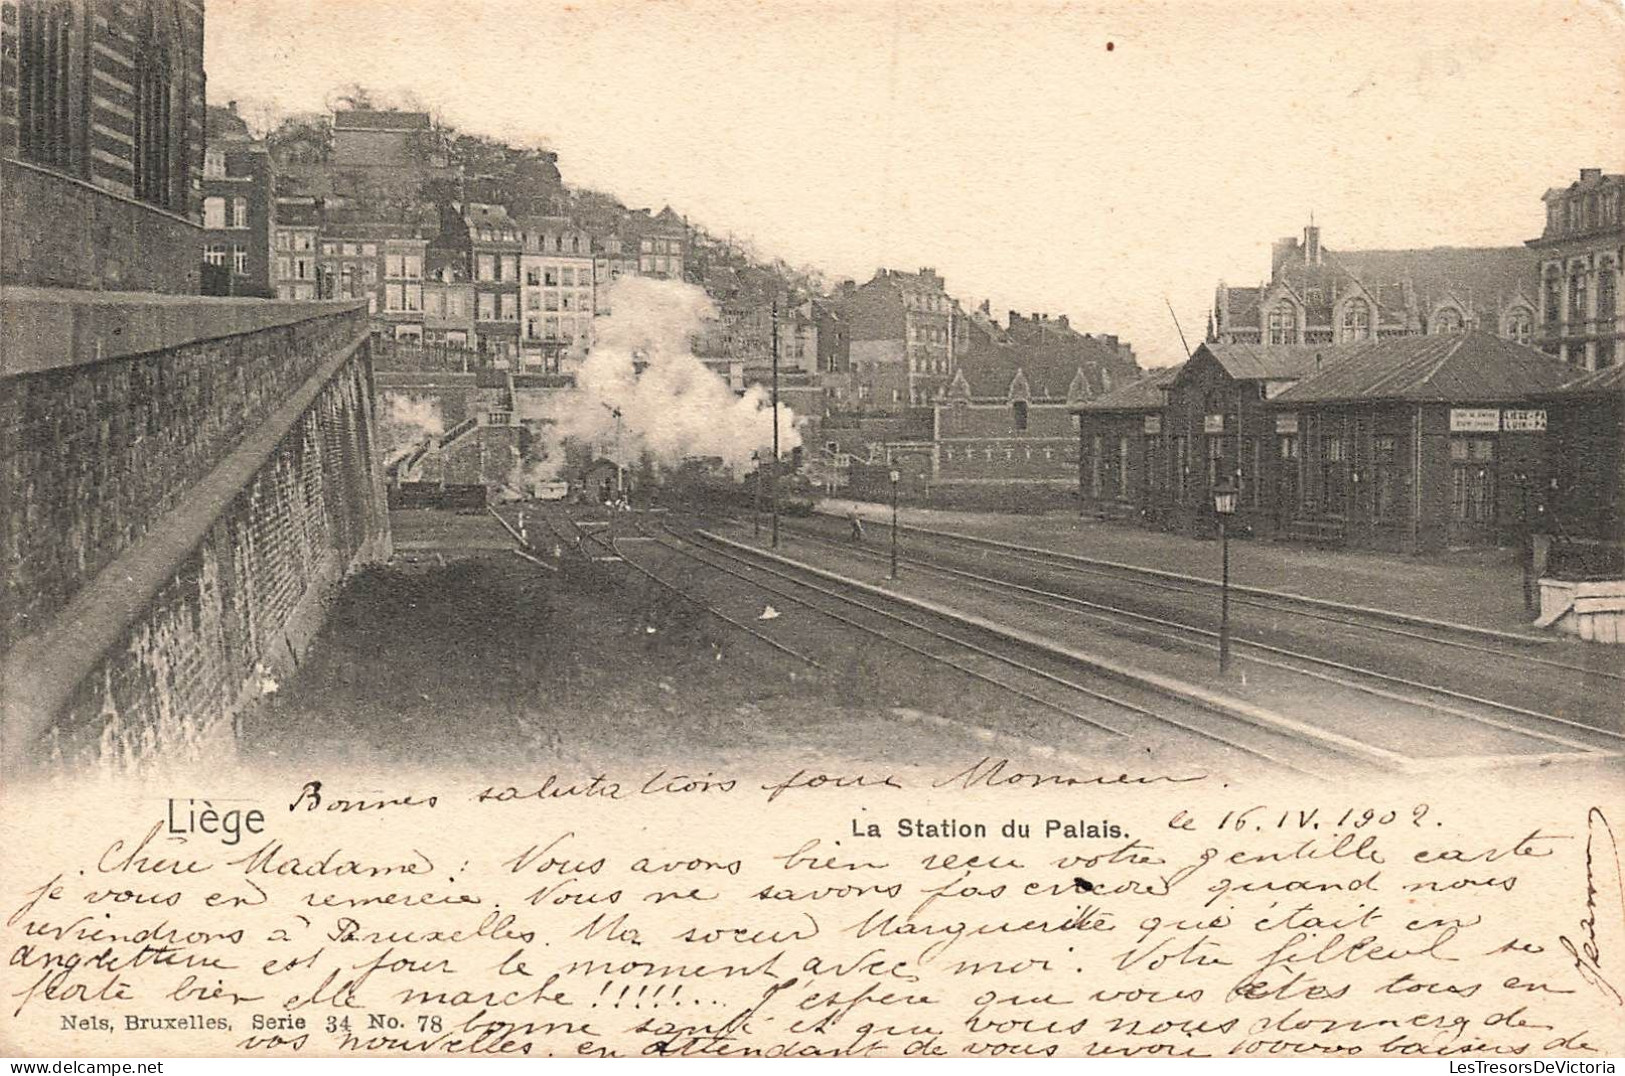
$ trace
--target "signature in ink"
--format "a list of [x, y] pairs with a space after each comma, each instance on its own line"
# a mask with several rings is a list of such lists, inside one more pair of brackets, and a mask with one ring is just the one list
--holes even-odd
[[1566, 935], [1559, 935], [1559, 942], [1571, 956], [1580, 975], [1618, 1005], [1625, 1004], [1619, 991], [1603, 973], [1604, 960], [1599, 939], [1599, 913], [1605, 917], [1601, 929], [1618, 933], [1625, 927], [1625, 874], [1622, 870], [1617, 844], [1609, 822], [1600, 808], [1593, 807], [1588, 811], [1585, 856], [1587, 893], [1585, 914], [1578, 922], [1583, 933], [1578, 945]]

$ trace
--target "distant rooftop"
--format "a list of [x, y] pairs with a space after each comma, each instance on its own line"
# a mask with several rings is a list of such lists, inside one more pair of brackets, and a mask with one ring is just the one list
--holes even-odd
[[334, 130], [359, 130], [404, 131], [429, 130], [432, 125], [429, 113], [391, 110], [354, 109], [334, 112], [333, 117]]

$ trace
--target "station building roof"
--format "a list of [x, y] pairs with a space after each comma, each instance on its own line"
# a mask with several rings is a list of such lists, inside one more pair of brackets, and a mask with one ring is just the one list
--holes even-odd
[[1515, 400], [1548, 393], [1560, 388], [1572, 375], [1572, 369], [1544, 352], [1479, 331], [1458, 334], [1405, 336], [1319, 349], [1325, 361], [1322, 369], [1275, 396], [1272, 402], [1281, 406], [1379, 401], [1438, 402], [1458, 403]]
[[1075, 404], [1070, 408], [1074, 412], [1119, 412], [1160, 410], [1164, 405], [1163, 388], [1171, 383], [1183, 368], [1183, 363], [1172, 366], [1152, 369], [1144, 376], [1120, 386], [1096, 398]]

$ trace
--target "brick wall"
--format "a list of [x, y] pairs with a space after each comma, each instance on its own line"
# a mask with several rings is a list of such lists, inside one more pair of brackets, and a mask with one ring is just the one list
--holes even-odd
[[133, 769], [159, 757], [167, 761], [192, 760], [229, 749], [234, 717], [290, 671], [319, 625], [326, 601], [353, 565], [387, 555], [388, 524], [373, 450], [367, 360], [364, 348], [338, 371], [250, 480], [225, 506], [203, 538], [112, 648], [95, 663], [45, 737], [50, 758], [59, 765]]
[[0, 652], [41, 626], [91, 579], [186, 497], [188, 489], [361, 327], [356, 313], [347, 311], [263, 330], [191, 342], [175, 348], [10, 376], [0, 383]]
[[[118, 768], [203, 756], [231, 729], [231, 721], [275, 677], [287, 675], [321, 620], [328, 597], [353, 566], [389, 555], [388, 522], [376, 445], [372, 376], [362, 308], [312, 304], [128, 296], [114, 304], [82, 293], [25, 294], [21, 289], [2, 296], [9, 338], [27, 342], [23, 358], [0, 383], [0, 699], [8, 768], [42, 760]], [[95, 321], [95, 334], [34, 332], [65, 317], [64, 306]], [[103, 339], [169, 344], [137, 353], [103, 352]], [[231, 334], [198, 335], [212, 321]]]
[[204, 231], [184, 218], [25, 163], [0, 158], [0, 251], [0, 284], [192, 294], [200, 292]]

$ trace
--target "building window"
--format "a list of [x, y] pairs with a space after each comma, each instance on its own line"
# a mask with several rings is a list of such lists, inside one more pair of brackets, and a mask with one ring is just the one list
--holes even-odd
[[477, 300], [477, 318], [481, 321], [496, 321], [496, 297], [493, 293], [485, 292], [479, 294]]
[[204, 228], [214, 230], [227, 228], [226, 201], [223, 197], [206, 197], [204, 201]]
[[1507, 338], [1522, 344], [1530, 344], [1532, 337], [1532, 320], [1527, 310], [1520, 309], [1514, 311], [1509, 315], [1507, 325]]
[[1569, 327], [1571, 333], [1582, 332], [1587, 316], [1587, 271], [1583, 264], [1571, 268], [1569, 283]]
[[1547, 269], [1544, 293], [1544, 320], [1550, 330], [1555, 330], [1561, 319], [1561, 284], [1559, 270], [1555, 265]]
[[71, 86], [70, 65], [73, 12], [70, 3], [59, 0], [54, 3], [20, 3], [17, 14], [20, 22], [17, 32], [19, 149], [24, 158], [45, 165], [64, 168], [71, 166], [70, 115]]
[[134, 122], [134, 192], [137, 199], [165, 208], [171, 207], [173, 158], [171, 133], [172, 59], [167, 38], [159, 26], [157, 4], [148, 5], [145, 40], [133, 50]]
[[246, 247], [241, 245], [233, 245], [232, 249], [233, 267], [234, 272], [239, 275], [246, 275], [248, 271], [248, 251]]
[[1371, 320], [1369, 304], [1363, 299], [1354, 298], [1345, 302], [1342, 318], [1342, 340], [1347, 341], [1363, 341], [1371, 338]]
[[1341, 516], [1346, 512], [1346, 470], [1347, 446], [1340, 431], [1335, 433], [1323, 433], [1320, 437], [1320, 491], [1323, 498], [1322, 510], [1328, 515]]
[[500, 308], [501, 320], [508, 321], [518, 321], [519, 317], [517, 293], [507, 292], [500, 295]]
[[1207, 485], [1210, 490], [1217, 486], [1226, 473], [1225, 460], [1225, 437], [1218, 435], [1207, 436]]
[[1029, 406], [1027, 402], [1018, 400], [1012, 404], [1014, 428], [1019, 432], [1029, 430]]
[[527, 287], [539, 287], [542, 283], [542, 275], [541, 270], [535, 267], [527, 267], [525, 270], [525, 283]]
[[476, 256], [476, 276], [479, 281], [490, 282], [496, 280], [496, 260], [494, 255], [481, 253]]
[[204, 259], [207, 264], [218, 266], [226, 265], [230, 252], [227, 244], [216, 244], [205, 245]]
[[1396, 437], [1384, 436], [1373, 439], [1372, 509], [1374, 521], [1383, 522], [1392, 520], [1399, 503], [1399, 475]]
[[1485, 527], [1493, 522], [1495, 509], [1494, 442], [1488, 438], [1453, 438], [1449, 444], [1452, 467], [1452, 518], [1455, 523], [1475, 527]]
[[1596, 302], [1596, 317], [1599, 322], [1598, 331], [1605, 332], [1612, 332], [1616, 313], [1617, 291], [1616, 284], [1617, 270], [1613, 264], [1605, 260], [1599, 260]]
[[1282, 301], [1269, 312], [1269, 331], [1271, 344], [1295, 344], [1297, 340], [1297, 320], [1296, 309], [1290, 302]]
[[245, 229], [249, 227], [249, 209], [248, 200], [244, 197], [233, 197], [231, 205], [231, 216], [230, 227], [236, 229]]
[[1130, 440], [1128, 436], [1120, 436], [1118, 440], [1116, 469], [1117, 489], [1117, 498], [1125, 501], [1129, 499], [1129, 472]]

